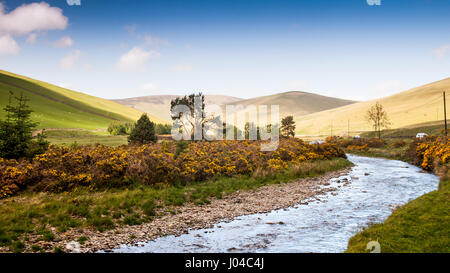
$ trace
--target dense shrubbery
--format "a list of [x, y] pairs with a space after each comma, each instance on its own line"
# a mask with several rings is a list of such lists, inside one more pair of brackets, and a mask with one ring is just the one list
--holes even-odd
[[285, 170], [289, 164], [294, 164], [310, 160], [330, 159], [336, 157], [345, 157], [344, 152], [334, 144], [310, 145], [298, 139], [281, 139], [278, 150], [271, 152], [260, 152], [260, 141], [242, 141], [192, 142], [181, 147], [174, 142], [167, 142], [134, 146], [108, 147], [100, 145], [94, 147], [86, 146], [73, 149], [66, 147], [52, 147], [46, 152], [35, 157], [32, 162], [0, 159], [0, 197], [10, 196], [26, 188], [36, 191], [67, 191], [80, 186], [86, 186], [92, 189], [110, 187], [119, 187], [134, 183], [149, 184], [147, 185], [185, 183], [195, 181], [200, 181], [218, 176], [232, 176], [238, 174], [250, 174], [259, 169], [265, 172]]
[[341, 137], [335, 136], [332, 137], [327, 137], [326, 139], [326, 143], [330, 143], [335, 144], [342, 148], [346, 148], [350, 150], [367, 151], [369, 147], [370, 148], [380, 148], [385, 146], [386, 142], [383, 140], [376, 138], [369, 138], [349, 139], [345, 139]]
[[108, 126], [107, 131], [112, 135], [129, 135], [134, 127], [134, 123], [130, 122], [114, 121]]
[[[114, 121], [108, 126], [107, 131], [112, 135], [130, 135], [133, 129], [134, 129], [135, 123], [131, 122]], [[171, 134], [171, 130], [172, 126], [168, 124], [156, 124], [155, 131], [156, 134], [164, 135], [167, 134]]]
[[398, 148], [403, 147], [407, 145], [407, 142], [403, 140], [397, 140], [399, 141], [394, 141], [396, 142], [392, 143], [392, 145], [394, 148]]
[[160, 135], [164, 135], [171, 134], [171, 132], [172, 126], [169, 124], [157, 124], [155, 129], [156, 133], [156, 134]]
[[365, 145], [349, 145], [346, 147], [344, 147], [350, 151], [360, 151], [358, 152], [364, 151], [364, 152], [369, 150], [368, 144], [363, 144]]
[[438, 167], [450, 163], [450, 138], [443, 136], [437, 137], [433, 136], [429, 136], [421, 139], [417, 139], [411, 143], [409, 148], [407, 152], [411, 155], [415, 162], [414, 163], [420, 166], [426, 170], [434, 170]]

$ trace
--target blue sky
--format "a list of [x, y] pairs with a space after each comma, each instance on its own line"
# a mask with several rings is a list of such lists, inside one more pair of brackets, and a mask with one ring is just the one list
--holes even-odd
[[[298, 90], [349, 99], [364, 100], [388, 95], [450, 76], [450, 0], [381, 0], [381, 6], [369, 6], [365, 0], [332, 1], [198, 0], [171, 1], [133, 0], [82, 0], [79, 6], [69, 6], [65, 0], [29, 1], [1, 1], [4, 9], [0, 15], [0, 68], [104, 98], [121, 98], [137, 96], [167, 94], [184, 94], [201, 91], [207, 94], [220, 94], [246, 98], [293, 90]], [[20, 15], [30, 19], [36, 10], [45, 15], [35, 19], [23, 20]], [[14, 20], [21, 20], [18, 28]]]

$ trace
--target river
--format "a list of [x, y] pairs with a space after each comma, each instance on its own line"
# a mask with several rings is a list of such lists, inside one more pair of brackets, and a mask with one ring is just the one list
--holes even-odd
[[[306, 204], [298, 205], [287, 209], [277, 210], [263, 214], [256, 214], [238, 217], [227, 223], [218, 223], [213, 228], [196, 230], [190, 230], [188, 234], [184, 234], [180, 236], [165, 236], [152, 241], [131, 246], [123, 245], [114, 252], [193, 252], [328, 252], [342, 252], [346, 250], [348, 239], [369, 224], [382, 222], [390, 215], [395, 207], [406, 203], [424, 194], [437, 189], [439, 181], [437, 176], [424, 172], [419, 168], [401, 161], [356, 156], [348, 154], [348, 159], [355, 164], [348, 175], [333, 179], [328, 187], [334, 187], [338, 189], [320, 197], [319, 201], [315, 199]], [[345, 180], [351, 181], [349, 185], [343, 186]]]

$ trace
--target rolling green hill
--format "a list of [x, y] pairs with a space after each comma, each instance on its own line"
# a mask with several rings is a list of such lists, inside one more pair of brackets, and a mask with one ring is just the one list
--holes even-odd
[[[8, 101], [10, 91], [19, 96], [21, 92], [30, 100], [29, 104], [33, 111], [32, 116], [33, 120], [39, 122], [39, 128], [76, 128], [92, 130], [106, 128], [113, 120], [134, 121], [138, 119], [142, 112], [114, 102], [67, 89], [5, 71], [0, 70], [0, 118], [4, 118], [5, 114], [4, 108]], [[150, 116], [153, 121], [160, 123], [165, 123], [165, 121], [156, 117]]]
[[[374, 100], [356, 103], [344, 106], [303, 116], [296, 116], [296, 122], [297, 126], [296, 133], [302, 135], [329, 135], [332, 127], [333, 134], [346, 134], [348, 129], [348, 124], [350, 124], [350, 131], [355, 132], [368, 131], [372, 130], [365, 118], [368, 109], [378, 101], [383, 105], [391, 121], [390, 129], [405, 127], [421, 123], [443, 120], [443, 106], [442, 91], [450, 91], [450, 77], [442, 80], [401, 92], [391, 96]], [[450, 108], [447, 103], [447, 113], [449, 113]]]

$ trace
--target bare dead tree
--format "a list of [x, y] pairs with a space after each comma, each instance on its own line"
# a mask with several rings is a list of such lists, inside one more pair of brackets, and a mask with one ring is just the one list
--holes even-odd
[[371, 107], [367, 112], [366, 119], [371, 125], [374, 129], [374, 130], [377, 134], [379, 139], [381, 138], [381, 130], [385, 128], [388, 128], [391, 123], [390, 122], [387, 113], [379, 102], [375, 102], [377, 103]]

